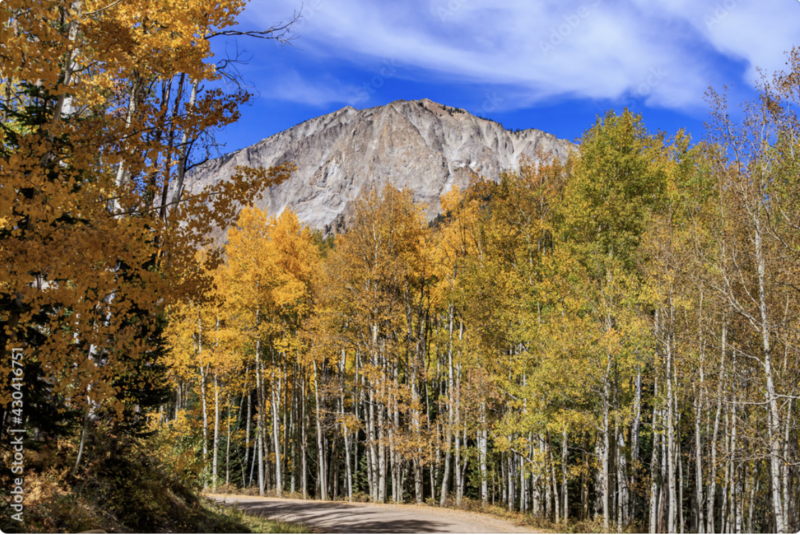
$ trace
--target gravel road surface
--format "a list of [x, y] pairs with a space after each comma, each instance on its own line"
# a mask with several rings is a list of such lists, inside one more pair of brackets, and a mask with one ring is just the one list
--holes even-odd
[[535, 531], [516, 525], [508, 521], [481, 514], [417, 505], [387, 505], [300, 500], [228, 495], [215, 495], [211, 497], [221, 503], [238, 506], [246, 513], [288, 522], [299, 522], [321, 533], [535, 533]]

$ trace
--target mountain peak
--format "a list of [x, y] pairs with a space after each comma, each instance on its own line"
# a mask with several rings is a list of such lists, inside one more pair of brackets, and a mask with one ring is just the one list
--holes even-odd
[[274, 215], [290, 207], [306, 225], [329, 232], [347, 219], [352, 203], [366, 190], [388, 184], [413, 191], [415, 200], [425, 204], [427, 217], [431, 219], [439, 215], [439, 197], [453, 187], [464, 188], [475, 171], [496, 181], [503, 170], [517, 170], [523, 157], [534, 159], [538, 150], [544, 150], [564, 159], [574, 144], [534, 129], [512, 132], [493, 121], [477, 117], [462, 109], [446, 106], [426, 98], [412, 101], [398, 100], [382, 106], [359, 110], [348, 106], [329, 114], [308, 120], [246, 148], [207, 163], [187, 176], [187, 187], [196, 192], [209, 185], [229, 178], [238, 165], [268, 167], [292, 160], [299, 169], [286, 183], [268, 189], [252, 203]]

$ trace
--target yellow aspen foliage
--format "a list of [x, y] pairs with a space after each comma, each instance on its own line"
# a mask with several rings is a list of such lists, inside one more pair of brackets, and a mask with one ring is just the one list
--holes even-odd
[[164, 307], [199, 287], [202, 276], [192, 260], [197, 249], [210, 244], [212, 229], [226, 226], [241, 199], [251, 197], [259, 188], [284, 181], [292, 166], [269, 170], [241, 170], [232, 180], [193, 197], [182, 192], [182, 179], [198, 157], [189, 154], [188, 143], [238, 118], [237, 107], [248, 99], [247, 93], [224, 94], [214, 89], [200, 91], [197, 84], [221, 79], [210, 61], [209, 39], [232, 25], [246, 2], [103, 2], [92, 0], [41, 2], [10, 0], [0, 5], [0, 75], [3, 86], [0, 128], [0, 287], [1, 400], [8, 402], [11, 352], [15, 347], [25, 352], [34, 383], [37, 376], [53, 385], [38, 384], [33, 388], [53, 391], [63, 412], [105, 407], [121, 415], [124, 408], [120, 396], [124, 381], [138, 382], [136, 369], [148, 360]]

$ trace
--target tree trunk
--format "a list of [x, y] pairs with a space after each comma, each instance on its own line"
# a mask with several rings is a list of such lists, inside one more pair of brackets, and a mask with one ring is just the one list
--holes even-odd
[[[263, 415], [265, 403], [264, 404], [262, 385], [262, 370], [260, 356], [260, 340], [256, 340], [256, 363], [255, 367], [256, 375], [257, 409], [257, 418], [256, 431], [257, 435], [256, 450], [255, 454], [257, 459], [258, 471], [259, 494], [263, 497], [265, 490], [265, 480], [264, 457], [263, 453], [264, 449], [264, 442], [263, 438], [264, 430], [264, 419]], [[257, 327], [259, 322], [257, 321]]]
[[308, 499], [307, 473], [308, 473], [307, 467], [308, 435], [308, 417], [306, 408], [307, 404], [306, 384], [307, 384], [305, 373], [302, 379], [302, 401], [301, 430], [302, 435], [301, 438], [302, 442], [301, 455], [301, 480], [303, 499]]
[[448, 489], [450, 468], [450, 451], [452, 439], [452, 431], [454, 424], [454, 381], [453, 358], [453, 335], [454, 307], [451, 303], [449, 307], [448, 328], [449, 339], [448, 352], [448, 394], [447, 398], [448, 412], [448, 422], [445, 431], [445, 454], [444, 471], [441, 489], [440, 502], [440, 506], [444, 507], [446, 503]]
[[[658, 525], [658, 497], [659, 493], [658, 476], [658, 470], [660, 465], [658, 456], [660, 433], [657, 432], [658, 426], [658, 412], [654, 404], [652, 415], [652, 423], [653, 445], [651, 462], [650, 467], [651, 478], [650, 491], [650, 515], [649, 532], [652, 534], [657, 533]], [[654, 397], [658, 397], [658, 382], [656, 377], [654, 388]]]
[[230, 453], [231, 435], [230, 422], [231, 402], [231, 398], [229, 393], [228, 395], [226, 424], [227, 426], [226, 453], [226, 487], [230, 485]]
[[[637, 364], [637, 372], [634, 384], [634, 419], [631, 428], [631, 465], [628, 487], [633, 489], [635, 485], [635, 477], [638, 470], [639, 456], [639, 438], [641, 423], [642, 395], [642, 381], [641, 366]], [[638, 514], [638, 500], [635, 496], [630, 505], [631, 509], [630, 514], [631, 518], [637, 518]]]
[[[350, 453], [350, 435], [348, 427], [345, 422], [343, 428], [345, 452], [344, 452], [346, 475], [346, 482], [348, 498], [348, 501], [352, 502], [353, 497], [352, 482], [352, 475]], [[340, 413], [343, 420], [344, 421], [345, 414], [344, 409], [344, 396], [342, 395], [340, 399]]]
[[242, 484], [246, 485], [246, 469], [249, 459], [251, 433], [250, 432], [252, 415], [251, 412], [251, 407], [252, 403], [251, 398], [252, 393], [249, 387], [248, 379], [249, 371], [249, 361], [245, 375], [245, 387], [247, 390], [247, 416], [246, 421], [245, 444], [245, 450], [244, 461], [242, 467]]
[[708, 487], [707, 518], [708, 526], [707, 533], [715, 533], [715, 508], [716, 486], [717, 462], [717, 449], [719, 426], [722, 407], [722, 396], [724, 369], [727, 347], [727, 325], [723, 317], [721, 340], [721, 357], [718, 381], [717, 398], [717, 402], [711, 446], [711, 463]]
[[671, 325], [672, 313], [670, 313], [670, 326], [667, 336], [666, 350], [667, 392], [667, 452], [669, 505], [667, 531], [675, 534], [677, 519], [676, 515], [677, 511], [676, 475], [675, 458], [674, 416], [672, 370], [672, 340]]
[[563, 519], [565, 523], [568, 521], [569, 516], [568, 512], [569, 510], [568, 487], [568, 435], [566, 425], [562, 432], [562, 488], [563, 514]]
[[78, 453], [76, 461], [72, 471], [72, 475], [75, 476], [79, 470], [82, 458], [85, 445], [89, 422], [89, 417], [91, 410], [90, 406], [87, 408], [83, 423]]
[[217, 486], [218, 466], [219, 434], [219, 419], [220, 415], [219, 404], [219, 393], [218, 376], [215, 372], [214, 377], [215, 403], [214, 441], [213, 439], [214, 448], [212, 468], [212, 491], [215, 491]]
[[207, 473], [208, 439], [208, 413], [206, 395], [206, 390], [207, 370], [200, 366], [201, 384], [202, 412], [203, 416], [203, 448], [204, 488], [207, 488]]
[[258, 462], [258, 475], [259, 495], [263, 496], [265, 492], [265, 479], [263, 447], [263, 440], [259, 422], [257, 425], [256, 455]]
[[270, 383], [270, 391], [272, 400], [273, 430], [273, 437], [275, 457], [276, 493], [277, 497], [282, 497], [282, 491], [283, 485], [281, 469], [280, 427], [280, 401], [278, 392], [276, 390], [281, 388], [281, 378], [275, 378], [275, 363], [273, 359], [273, 364], [272, 379]]
[[610, 398], [609, 385], [609, 377], [611, 369], [611, 356], [608, 354], [608, 361], [606, 373], [603, 384], [603, 440], [602, 463], [602, 482], [603, 486], [602, 491], [602, 508], [604, 517], [603, 522], [604, 529], [607, 533], [610, 528], [610, 494], [609, 484], [610, 486], [609, 454], [610, 450], [609, 409]]
[[313, 363], [314, 376], [315, 396], [316, 409], [315, 414], [317, 437], [318, 463], [318, 476], [320, 492], [320, 500], [327, 500], [326, 478], [324, 456], [323, 441], [321, 419], [321, 408], [319, 395], [318, 374], [316, 360]]
[[486, 410], [485, 402], [481, 402], [481, 406], [480, 421], [481, 427], [478, 431], [478, 440], [481, 476], [481, 499], [484, 506], [488, 505], [488, 491], [487, 468], [487, 433]]
[[772, 350], [770, 336], [770, 320], [768, 314], [766, 299], [766, 262], [762, 249], [763, 232], [762, 228], [761, 213], [764, 203], [759, 200], [754, 222], [754, 240], [758, 279], [760, 324], [763, 355], [763, 365], [766, 382], [766, 399], [770, 413], [768, 425], [770, 449], [772, 506], [775, 519], [777, 533], [787, 533], [787, 527], [784, 521], [784, 515], [782, 501], [781, 476], [782, 467], [781, 450], [781, 425], [774, 383], [772, 365]]

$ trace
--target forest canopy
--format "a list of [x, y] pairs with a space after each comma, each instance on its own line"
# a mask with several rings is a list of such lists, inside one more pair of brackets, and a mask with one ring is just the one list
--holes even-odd
[[[462, 506], [469, 501], [497, 505], [563, 526], [652, 532], [796, 532], [800, 527], [800, 435], [796, 408], [800, 387], [800, 174], [799, 140], [800, 50], [788, 54], [787, 70], [761, 81], [759, 98], [734, 122], [724, 95], [710, 91], [711, 116], [705, 138], [649, 132], [642, 117], [627, 110], [598, 117], [565, 160], [543, 152], [493, 181], [476, 175], [469, 187], [442, 192], [440, 217], [429, 223], [411, 191], [388, 188], [363, 192], [342, 232], [329, 236], [304, 226], [289, 209], [274, 217], [252, 206], [257, 195], [291, 175], [293, 164], [271, 169], [241, 168], [232, 179], [194, 194], [183, 191], [186, 174], [215, 154], [214, 131], [236, 121], [249, 93], [216, 89], [212, 83], [232, 74], [227, 61], [214, 63], [208, 40], [230, 32], [245, 2], [55, 1], [6, 0], [0, 7], [0, 383], [3, 437], [24, 426], [26, 485], [84, 484], [116, 469], [164, 476], [164, 485], [310, 498]], [[2, 496], [10, 502], [13, 451], [3, 439]], [[264, 31], [258, 36], [285, 41], [290, 23]], [[226, 227], [228, 239], [220, 246], [211, 235]]]

